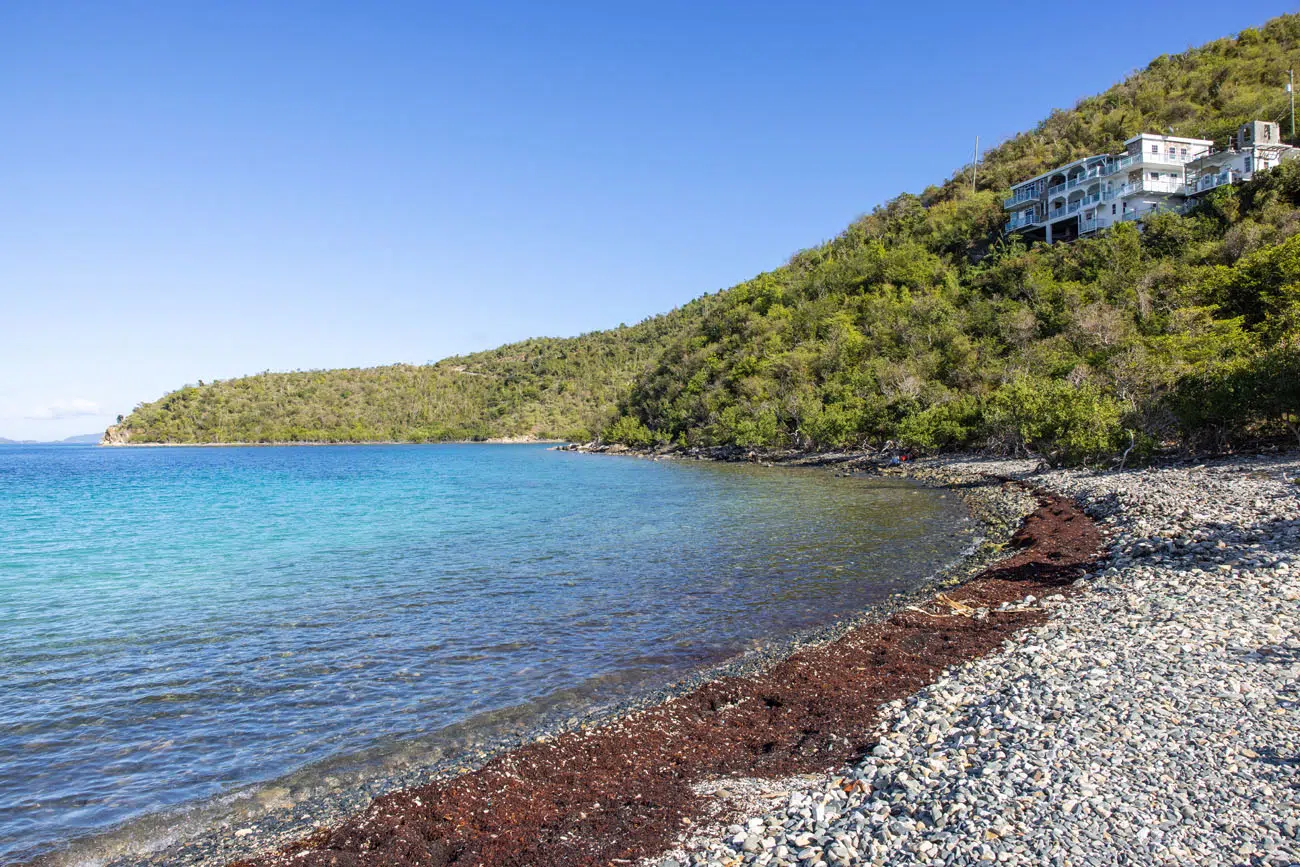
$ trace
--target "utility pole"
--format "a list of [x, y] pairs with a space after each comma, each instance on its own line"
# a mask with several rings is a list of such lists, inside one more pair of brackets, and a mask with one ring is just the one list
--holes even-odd
[[[979, 155], [979, 138], [978, 134], [975, 138], [974, 156], [972, 168], [972, 193], [976, 192], [976, 185], [978, 165]], [[1293, 118], [1293, 137], [1294, 135], [1294, 116]]]
[[1293, 142], [1296, 136], [1295, 120], [1294, 67], [1289, 69], [1289, 77], [1287, 87], [1287, 91], [1290, 97], [1290, 137]]

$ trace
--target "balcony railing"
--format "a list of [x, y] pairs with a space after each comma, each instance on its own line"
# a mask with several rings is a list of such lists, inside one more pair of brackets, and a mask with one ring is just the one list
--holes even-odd
[[1047, 195], [1049, 198], [1052, 196], [1065, 191], [1067, 187], [1067, 184], [1064, 183], [1052, 186], [1047, 189]]
[[1084, 173], [1068, 180], [1064, 187], [1067, 189], [1073, 189], [1089, 181], [1111, 174], [1113, 170], [1109, 168], [1109, 164], [1104, 164], [1096, 166]]
[[1082, 208], [1094, 205], [1100, 202], [1102, 197], [1100, 193], [1096, 193], [1067, 203], [1066, 207], [1062, 209], [1057, 209], [1053, 213], [1054, 216], [1061, 215], [1067, 215], [1076, 212]]
[[[1113, 190], [1103, 190], [1066, 203], [1059, 207], [1050, 208], [1047, 212], [1047, 219], [1052, 220], [1071, 215], [1083, 208], [1095, 205], [1119, 197], [1125, 197], [1142, 193], [1186, 195], [1190, 189], [1180, 180], [1155, 180], [1145, 178], [1125, 184]], [[1240, 179], [1240, 173], [1234, 172], [1202, 178], [1196, 189], [1197, 192]], [[1231, 180], [1227, 179], [1227, 174], [1231, 174]]]
[[1004, 202], [1004, 208], [1010, 208], [1028, 201], [1036, 201], [1039, 197], [1041, 189], [1037, 184], [1032, 187], [1015, 191], [1011, 197], [1007, 198]]
[[1120, 170], [1136, 163], [1142, 163], [1144, 155], [1140, 153], [1138, 154], [1125, 156], [1115, 161], [1114, 165], [1116, 170]]
[[1226, 170], [1217, 174], [1203, 176], [1196, 182], [1196, 191], [1201, 192], [1225, 185], [1233, 183], [1241, 180], [1241, 174], [1233, 170]]
[[1202, 150], [1188, 151], [1187, 155], [1183, 155], [1181, 149], [1176, 154], [1170, 154], [1163, 147], [1159, 153], [1153, 153], [1148, 150], [1140, 153], [1124, 156], [1113, 163], [1112, 171], [1119, 170], [1135, 164], [1144, 163], [1151, 163], [1169, 165], [1182, 165], [1204, 156], [1206, 152]]
[[1181, 181], [1173, 180], [1154, 180], [1144, 178], [1138, 181], [1127, 183], [1121, 186], [1118, 191], [1118, 196], [1126, 196], [1141, 193], [1158, 193], [1177, 194], [1185, 192], [1185, 186]]
[[1014, 214], [1005, 227], [1005, 231], [1010, 232], [1033, 224], [1040, 221], [1034, 208]]
[[1079, 233], [1082, 234], [1096, 230], [1098, 226], [1098, 222], [1096, 218], [1091, 219], [1079, 219]]
[[1130, 222], [1142, 220], [1154, 214], [1165, 212], [1179, 212], [1185, 210], [1185, 204], [1180, 204], [1171, 206], [1161, 205], [1156, 205], [1140, 211], [1135, 209], [1126, 212], [1122, 215], [1121, 220]]

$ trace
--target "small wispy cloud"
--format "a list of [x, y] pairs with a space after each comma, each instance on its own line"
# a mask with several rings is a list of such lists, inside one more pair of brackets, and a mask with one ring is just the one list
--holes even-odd
[[31, 420], [56, 420], [90, 416], [96, 416], [104, 414], [101, 408], [96, 402], [80, 398], [58, 402], [34, 411], [24, 417]]

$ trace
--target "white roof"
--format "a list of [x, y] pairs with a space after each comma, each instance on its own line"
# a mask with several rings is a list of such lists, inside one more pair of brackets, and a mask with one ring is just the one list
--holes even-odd
[[1123, 142], [1126, 146], [1140, 140], [1154, 138], [1164, 141], [1182, 143], [1204, 145], [1209, 146], [1214, 144], [1212, 140], [1172, 136], [1155, 133], [1140, 133]]

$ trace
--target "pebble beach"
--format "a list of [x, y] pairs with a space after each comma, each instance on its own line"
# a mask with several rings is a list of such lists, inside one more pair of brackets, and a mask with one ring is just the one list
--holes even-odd
[[671, 851], [642, 863], [661, 867], [787, 864], [814, 867], [867, 864], [1205, 864], [1286, 865], [1300, 860], [1300, 489], [1300, 454], [1277, 457], [1246, 457], [1120, 472], [1048, 471], [1033, 461], [919, 462], [911, 472], [956, 482], [990, 475], [1018, 479], [1074, 499], [1103, 528], [1106, 556], [1078, 582], [1082, 593], [1025, 600], [1018, 604], [1049, 609], [1050, 621], [1021, 631], [989, 655], [951, 668], [929, 687], [883, 708], [875, 747], [863, 759], [825, 775], [722, 783], [707, 787], [728, 818], [696, 827]]
[[[422, 783], [364, 808], [354, 800], [355, 818], [280, 850], [306, 829], [296, 826], [216, 829], [195, 845], [115, 864], [223, 864], [243, 855], [258, 865], [485, 864], [636, 864], [640, 867], [736, 867], [740, 865], [1175, 864], [1285, 865], [1300, 859], [1300, 484], [1300, 454], [1230, 458], [1123, 471], [1049, 470], [1039, 462], [979, 459], [921, 461], [885, 470], [962, 492], [997, 542], [983, 572], [950, 577], [924, 594], [757, 668], [722, 672], [616, 715], [503, 754], [484, 768], [443, 784]], [[777, 464], [824, 463], [846, 473], [881, 471], [868, 456], [773, 457]], [[849, 695], [837, 674], [888, 659], [886, 680], [867, 678]], [[460, 810], [477, 824], [454, 843], [425, 814], [446, 819]], [[1060, 576], [1049, 574], [1068, 552], [1075, 560]], [[776, 750], [750, 752], [755, 737]]]

